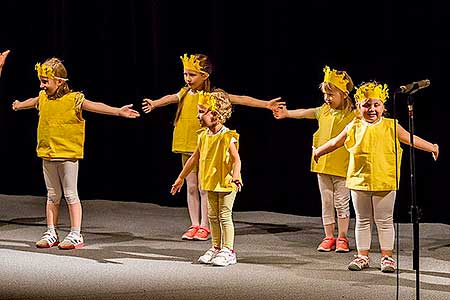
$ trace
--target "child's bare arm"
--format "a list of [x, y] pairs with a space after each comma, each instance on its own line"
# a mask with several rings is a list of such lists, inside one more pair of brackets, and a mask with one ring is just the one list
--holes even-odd
[[178, 103], [179, 100], [177, 94], [170, 94], [172, 95], [167, 95], [161, 98], [156, 100], [152, 100], [147, 98], [144, 98], [142, 104], [142, 108], [145, 113], [150, 113], [153, 109], [175, 103]]
[[116, 107], [113, 107], [103, 103], [99, 102], [95, 102], [85, 99], [82, 104], [82, 109], [85, 110], [96, 113], [111, 115], [124, 117], [127, 118], [134, 118], [139, 117], [140, 113], [130, 108], [134, 105], [130, 104], [126, 105], [120, 108]]
[[232, 182], [236, 184], [238, 191], [241, 191], [243, 185], [241, 181], [241, 163], [240, 156], [236, 147], [235, 143], [231, 143], [230, 146], [229, 150], [232, 162], [233, 172]]
[[15, 100], [12, 104], [12, 109], [15, 111], [26, 109], [35, 108], [37, 107], [39, 97], [35, 97], [22, 101]]
[[285, 102], [280, 101], [282, 97], [275, 98], [268, 101], [257, 99], [253, 97], [241, 95], [237, 95], [229, 94], [229, 97], [232, 104], [235, 104], [247, 106], [259, 108], [264, 108], [272, 110], [276, 108], [277, 107], [285, 105]]
[[[437, 144], [433, 144], [415, 135], [413, 135], [414, 148], [415, 148], [432, 153], [434, 160], [438, 160], [437, 159], [439, 155], [439, 147]], [[406, 130], [400, 125], [398, 123], [397, 128], [398, 135], [400, 142], [401, 142], [410, 146], [411, 146], [410, 139], [410, 133]]]
[[319, 158], [323, 155], [324, 155], [333, 151], [343, 146], [347, 135], [348, 127], [345, 127], [343, 131], [340, 134], [326, 142], [326, 143], [317, 148], [313, 148], [313, 153], [315, 162], [317, 163]]
[[200, 153], [198, 149], [195, 150], [195, 151], [187, 161], [179, 175], [173, 185], [172, 185], [170, 193], [173, 195], [177, 192], [179, 192], [187, 175], [189, 175], [194, 167], [198, 162], [200, 157]]
[[306, 119], [315, 119], [315, 112], [316, 108], [301, 109], [289, 110], [284, 106], [277, 109], [279, 110], [274, 110], [274, 117], [277, 119], [290, 118], [301, 119], [305, 118]]

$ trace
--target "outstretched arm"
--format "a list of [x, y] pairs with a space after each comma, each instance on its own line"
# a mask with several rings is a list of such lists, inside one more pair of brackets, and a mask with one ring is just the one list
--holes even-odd
[[275, 109], [280, 106], [285, 105], [285, 102], [280, 101], [282, 97], [278, 97], [268, 101], [258, 99], [248, 96], [242, 96], [229, 94], [230, 100], [232, 104], [244, 105], [247, 106], [259, 108], [264, 108], [272, 110]]
[[315, 108], [304, 109], [288, 110], [287, 110], [286, 106], [283, 106], [278, 109], [274, 111], [274, 117], [277, 119], [289, 118], [302, 119], [302, 118], [309, 119], [315, 119]]
[[[439, 147], [437, 144], [433, 144], [415, 135], [413, 135], [414, 148], [415, 148], [432, 153], [434, 160], [438, 160], [437, 159], [439, 155]], [[411, 146], [410, 141], [410, 133], [401, 126], [402, 125], [397, 124], [397, 129], [398, 135], [400, 142], [401, 142], [410, 146]]]
[[175, 196], [175, 193], [180, 191], [184, 181], [184, 180], [188, 174], [189, 175], [196, 164], [198, 164], [200, 153], [198, 149], [195, 150], [195, 151], [187, 161], [183, 168], [183, 169], [172, 186], [171, 189], [170, 193]]
[[36, 108], [38, 101], [39, 97], [33, 97], [35, 98], [30, 98], [26, 100], [22, 101], [15, 100], [12, 104], [12, 109], [15, 111], [21, 110], [25, 109]]
[[230, 146], [229, 150], [232, 163], [232, 170], [233, 174], [232, 181], [237, 187], [238, 191], [241, 191], [243, 184], [241, 181], [241, 163], [240, 156], [236, 147], [236, 146], [234, 142], [230, 144]]
[[7, 50], [3, 52], [0, 55], [0, 77], [1, 75], [2, 69], [4, 65], [6, 58], [8, 55], [10, 51], [11, 50]]
[[154, 109], [158, 107], [164, 106], [175, 103], [178, 103], [179, 100], [177, 94], [170, 94], [172, 95], [167, 95], [157, 100], [153, 100], [146, 98], [144, 98], [142, 104], [142, 108], [145, 113], [149, 113], [150, 112]]
[[111, 115], [123, 117], [128, 118], [134, 118], [139, 117], [140, 113], [130, 108], [133, 106], [132, 104], [126, 105], [120, 108], [116, 107], [113, 107], [100, 102], [95, 102], [85, 99], [82, 104], [82, 109], [85, 110], [96, 113]]
[[347, 135], [348, 127], [345, 127], [343, 131], [338, 135], [319, 147], [315, 149], [313, 146], [313, 151], [314, 159], [317, 164], [318, 160], [321, 156], [331, 152], [343, 146]]

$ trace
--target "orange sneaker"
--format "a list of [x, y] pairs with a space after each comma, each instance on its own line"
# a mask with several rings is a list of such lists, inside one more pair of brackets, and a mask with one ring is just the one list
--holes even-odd
[[206, 227], [200, 226], [194, 236], [193, 239], [196, 240], [204, 241], [209, 239], [210, 235], [210, 230]]
[[193, 239], [195, 235], [199, 229], [200, 228], [197, 224], [197, 226], [191, 225], [186, 232], [182, 235], [182, 239], [185, 240], [193, 240]]
[[328, 252], [335, 249], [336, 239], [333, 237], [325, 237], [321, 243], [318, 247], [317, 250], [321, 252]]
[[349, 243], [347, 238], [343, 237], [338, 237], [336, 240], [336, 249], [335, 251], [339, 253], [343, 253], [348, 252], [350, 251], [349, 247]]

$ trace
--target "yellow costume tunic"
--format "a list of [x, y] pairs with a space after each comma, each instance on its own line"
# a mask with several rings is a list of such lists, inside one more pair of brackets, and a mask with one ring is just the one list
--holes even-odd
[[82, 111], [81, 106], [84, 100], [84, 94], [77, 92], [72, 92], [67, 94], [60, 98], [49, 100], [45, 91], [39, 93], [38, 107], [39, 113], [39, 119], [37, 137], [38, 142], [37, 147], [37, 155], [46, 160], [55, 160], [78, 159], [83, 158], [83, 151], [85, 136], [85, 121], [82, 117]]
[[394, 140], [397, 145], [397, 178], [400, 179], [400, 167], [402, 152], [398, 138], [394, 136], [394, 119], [382, 118], [377, 123], [371, 124], [359, 119], [355, 119], [355, 121], [349, 125], [345, 146], [350, 153], [350, 159], [346, 183], [348, 188], [355, 190], [370, 191], [389, 191], [397, 189], [395, 172], [396, 168], [395, 147]]
[[[350, 112], [348, 111], [331, 109], [328, 104], [323, 104], [321, 107], [317, 108], [315, 114], [319, 124], [318, 130], [313, 134], [313, 145], [317, 148], [336, 136], [353, 120], [356, 115], [355, 111]], [[346, 176], [348, 165], [349, 154], [347, 150], [342, 147], [321, 157], [317, 164], [312, 157], [311, 162], [311, 171], [318, 173], [344, 177]]]
[[235, 131], [224, 127], [223, 129], [216, 134], [212, 135], [208, 134], [208, 129], [204, 128], [199, 131], [198, 143], [198, 147], [200, 154], [199, 167], [201, 186], [202, 190], [218, 192], [229, 192], [236, 190], [236, 186], [231, 183], [232, 175], [232, 162], [229, 150], [232, 139], [233, 137], [236, 141], [236, 146], [238, 149], [238, 144], [239, 134]]
[[[192, 153], [195, 151], [197, 143], [197, 132], [201, 127], [198, 119], [197, 118], [198, 110], [197, 106], [198, 102], [198, 95], [196, 92], [195, 94], [190, 91], [185, 94], [184, 98], [179, 100], [179, 108], [180, 112], [178, 117], [175, 123], [173, 134], [172, 151], [176, 153]], [[179, 98], [184, 94], [187, 88], [182, 88], [178, 94], [177, 94]]]

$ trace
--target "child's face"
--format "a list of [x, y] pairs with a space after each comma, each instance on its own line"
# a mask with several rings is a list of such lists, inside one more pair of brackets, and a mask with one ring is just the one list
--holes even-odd
[[187, 69], [184, 69], [184, 79], [185, 83], [189, 86], [190, 89], [195, 90], [201, 90], [203, 89], [203, 85], [207, 78], [208, 78], [208, 74], [195, 71]]
[[43, 76], [39, 77], [40, 83], [40, 88], [45, 91], [48, 96], [52, 96], [54, 95], [61, 84], [61, 80], [46, 78], [48, 77], [41, 77]]
[[323, 91], [325, 103], [329, 105], [331, 109], [337, 109], [339, 110], [343, 108], [344, 100], [345, 95], [342, 92], [338, 91]]
[[359, 104], [360, 110], [363, 117], [368, 123], [374, 123], [378, 121], [382, 116], [384, 111], [384, 105], [382, 101], [378, 99], [372, 98], [368, 98], [370, 99], [367, 99], [363, 102]]
[[210, 128], [216, 125], [217, 125], [217, 121], [213, 114], [213, 112], [205, 107], [201, 105], [198, 105], [198, 114], [197, 119], [198, 117], [201, 126]]

